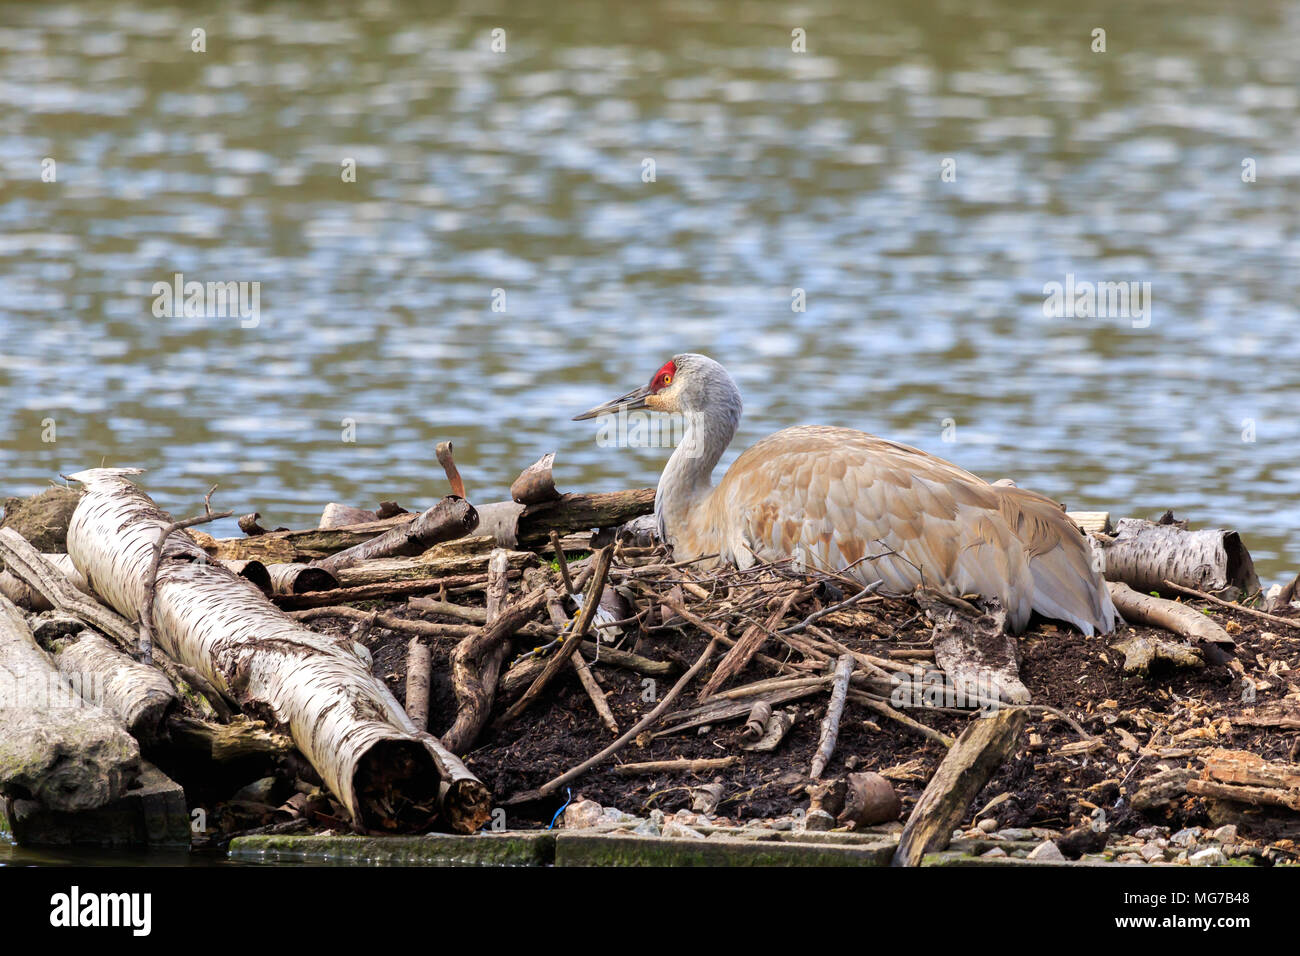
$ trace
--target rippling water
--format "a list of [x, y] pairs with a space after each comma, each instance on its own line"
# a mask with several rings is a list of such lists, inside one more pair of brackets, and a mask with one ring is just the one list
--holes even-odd
[[[502, 498], [512, 476], [546, 450], [558, 450], [557, 481], [568, 490], [651, 484], [664, 451], [602, 449], [571, 414], [644, 381], [673, 352], [706, 351], [730, 367], [747, 398], [740, 446], [789, 423], [847, 424], [915, 444], [993, 479], [1006, 476], [1077, 506], [1146, 515], [1170, 505], [1197, 521], [1242, 529], [1266, 579], [1300, 565], [1300, 389], [1295, 368], [1300, 275], [1300, 8], [1266, 0], [1221, 13], [1209, 2], [1045, 10], [990, 0], [938, 4], [713, 2], [419, 5], [369, 0], [353, 4], [262, 3], [211, 14], [131, 2], [0, 4], [0, 495], [34, 492], [58, 474], [103, 462], [149, 468], [144, 484], [166, 509], [192, 514], [214, 481], [220, 507], [261, 511], [271, 524], [310, 524], [326, 501], [427, 503], [445, 491], [432, 446], [452, 438], [473, 498]], [[152, 287], [178, 273], [197, 281], [260, 282], [260, 318], [155, 318]], [[1151, 319], [1044, 317], [1044, 286], [1071, 273], [1081, 281], [1150, 282]], [[807, 53], [791, 52], [793, 28], [806, 30]], [[191, 52], [192, 29], [206, 30], [206, 53]], [[1107, 52], [1090, 50], [1095, 27], [1107, 30]], [[806, 312], [792, 312], [792, 289], [805, 290]], [[41, 181], [44, 159], [55, 160], [56, 182]], [[1256, 161], [1257, 182], [1242, 182], [1246, 158]], [[505, 29], [506, 52], [491, 50], [496, 27]], [[343, 160], [356, 161], [356, 182], [343, 182]]]

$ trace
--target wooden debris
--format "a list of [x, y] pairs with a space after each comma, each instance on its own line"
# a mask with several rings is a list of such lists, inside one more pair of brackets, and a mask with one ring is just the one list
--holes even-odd
[[302, 563], [285, 564], [281, 563], [265, 566], [271, 581], [271, 593], [275, 595], [301, 594], [340, 588], [339, 580], [331, 573], [325, 569]]
[[838, 823], [856, 828], [868, 827], [897, 820], [901, 811], [901, 803], [893, 786], [884, 776], [873, 772], [850, 773], [846, 779], [847, 786], [843, 811], [839, 814]]
[[[157, 639], [168, 654], [239, 697], [246, 705], [277, 716], [360, 829], [378, 826], [424, 829], [435, 815], [441, 795], [443, 816], [451, 828], [469, 831], [479, 828], [488, 813], [486, 788], [431, 736], [419, 734], [382, 681], [370, 674], [368, 663], [351, 647], [306, 629], [279, 611], [252, 584], [203, 559], [204, 552], [181, 530], [167, 537], [166, 553], [172, 556], [157, 573]], [[69, 527], [68, 552], [107, 602], [125, 615], [137, 615], [143, 605], [151, 552], [160, 530], [173, 523], [126, 477], [140, 472], [134, 469], [93, 469], [71, 476], [87, 489]], [[388, 800], [395, 787], [406, 798], [398, 817]]]
[[[140, 752], [136, 741], [104, 709], [84, 701], [56, 670], [36, 642], [21, 612], [7, 599], [0, 596], [0, 796], [31, 798], [50, 810], [79, 811], [100, 807], [124, 795], [141, 771]], [[16, 535], [11, 528], [0, 533]]]
[[1030, 703], [1030, 693], [1019, 678], [1015, 637], [1005, 631], [1006, 612], [997, 601], [984, 602], [983, 608], [973, 615], [937, 593], [920, 589], [914, 597], [935, 623], [932, 639], [936, 662], [954, 687], [959, 701], [990, 700], [1016, 704]]
[[431, 655], [429, 647], [417, 636], [410, 639], [408, 649], [405, 700], [405, 711], [418, 732], [427, 730], [431, 671]]
[[1100, 549], [1104, 576], [1108, 581], [1125, 583], [1140, 593], [1165, 590], [1167, 580], [1181, 586], [1214, 592], [1234, 588], [1239, 594], [1257, 591], [1259, 584], [1250, 555], [1236, 532], [1210, 529], [1192, 532], [1170, 523], [1163, 524], [1140, 519], [1119, 519], [1115, 537], [1093, 535], [1094, 546]]
[[837, 661], [835, 669], [831, 695], [821, 727], [818, 749], [813, 758], [809, 774], [810, 778], [816, 780], [820, 778], [833, 754], [837, 740], [848, 689], [849, 680], [854, 668], [854, 660], [851, 654], [844, 654]]
[[1235, 644], [1234, 640], [1222, 627], [1202, 613], [1185, 605], [1148, 594], [1139, 593], [1124, 583], [1109, 581], [1108, 589], [1115, 605], [1125, 619], [1133, 623], [1140, 623], [1162, 628], [1192, 640], [1231, 646]]
[[508, 641], [521, 624], [545, 604], [546, 590], [540, 588], [507, 606], [508, 566], [505, 550], [497, 550], [489, 564], [488, 605], [485, 623], [479, 631], [458, 644], [451, 656], [452, 680], [457, 699], [458, 711], [453, 725], [442, 737], [444, 745], [454, 753], [465, 753], [473, 744], [489, 719], [501, 668], [509, 650]]
[[954, 743], [917, 802], [904, 828], [893, 862], [894, 866], [917, 866], [925, 854], [946, 848], [954, 829], [966, 812], [971, 802], [1006, 759], [1015, 751], [1017, 739], [1027, 723], [1028, 713], [1022, 708], [1014, 707], [998, 711], [992, 716], [974, 720]]
[[756, 752], [770, 752], [775, 751], [798, 720], [798, 712], [794, 707], [780, 710], [775, 710], [765, 726], [762, 736], [757, 740], [743, 746], [742, 750]]
[[752, 707], [742, 732], [742, 738], [749, 743], [754, 743], [761, 739], [765, 733], [768, 722], [772, 717], [773, 711], [771, 704], [765, 700], [758, 700]]
[[134, 660], [99, 634], [87, 629], [72, 639], [60, 641], [52, 656], [58, 669], [83, 698], [113, 714], [131, 735], [146, 743], [157, 743], [163, 736], [163, 721], [178, 701], [177, 690], [160, 670]]
[[595, 569], [586, 592], [585, 603], [571, 634], [563, 636], [564, 643], [554, 653], [540, 673], [521, 697], [511, 705], [493, 725], [499, 728], [506, 726], [521, 714], [536, 700], [553, 677], [566, 665], [577, 650], [590, 627], [599, 607], [599, 596], [605, 584], [613, 554], [613, 546], [607, 546], [596, 555]]
[[1153, 664], [1159, 661], [1173, 667], [1202, 668], [1205, 662], [1196, 649], [1186, 644], [1133, 634], [1109, 645], [1124, 655], [1123, 670], [1127, 673], [1147, 676]]
[[511, 485], [510, 492], [512, 500], [520, 504], [529, 505], [556, 499], [561, 497], [555, 486], [552, 469], [556, 453], [552, 452], [547, 454], [523, 471]]
[[614, 772], [622, 776], [631, 776], [658, 773], [702, 773], [725, 769], [734, 765], [740, 760], [737, 756], [731, 755], [722, 758], [682, 759], [663, 760], [621, 764], [617, 765], [613, 768]]
[[478, 525], [478, 514], [468, 501], [456, 496], [449, 496], [413, 519], [378, 536], [314, 562], [314, 566], [328, 571], [338, 577], [341, 571], [365, 561], [402, 555], [416, 555], [439, 543], [470, 534]]
[[1205, 758], [1205, 766], [1200, 778], [1187, 781], [1187, 791], [1196, 795], [1250, 805], [1276, 807], [1300, 812], [1300, 765], [1268, 761], [1256, 754], [1244, 751], [1213, 750]]

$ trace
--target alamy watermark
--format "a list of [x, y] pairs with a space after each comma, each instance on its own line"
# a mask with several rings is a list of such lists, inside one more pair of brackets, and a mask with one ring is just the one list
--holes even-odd
[[1078, 281], [1073, 273], [1066, 273], [1065, 283], [1054, 281], [1046, 283], [1043, 288], [1043, 315], [1049, 318], [1130, 318], [1133, 329], [1150, 327], [1152, 314], [1151, 282], [1102, 282]]
[[213, 282], [185, 281], [183, 273], [175, 273], [172, 282], [155, 282], [151, 290], [154, 297], [152, 312], [156, 318], [240, 318], [241, 328], [256, 328], [260, 322], [260, 281], [237, 281]]

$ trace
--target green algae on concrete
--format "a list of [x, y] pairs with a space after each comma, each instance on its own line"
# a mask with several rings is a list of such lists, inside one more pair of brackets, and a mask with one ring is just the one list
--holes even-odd
[[278, 863], [291, 862], [350, 865], [504, 866], [533, 866], [551, 864], [554, 854], [554, 834], [548, 831], [533, 832], [487, 833], [466, 836], [442, 834], [384, 837], [317, 835], [270, 835], [238, 837], [231, 842], [227, 855], [235, 861]]
[[780, 866], [888, 866], [896, 847], [896, 839], [866, 844], [818, 844], [710, 837], [705, 839], [625, 836], [578, 831], [558, 833], [555, 848], [556, 866]]

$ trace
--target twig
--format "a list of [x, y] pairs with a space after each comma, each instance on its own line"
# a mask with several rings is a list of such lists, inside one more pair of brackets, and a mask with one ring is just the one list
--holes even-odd
[[506, 726], [527, 709], [540, 695], [552, 678], [566, 665], [577, 650], [590, 627], [599, 606], [599, 599], [605, 583], [613, 553], [613, 546], [607, 546], [598, 552], [596, 565], [586, 592], [583, 606], [573, 633], [564, 637], [562, 646], [548, 661], [546, 666], [525, 692], [493, 725], [498, 728]]
[[878, 580], [868, 585], [856, 594], [849, 598], [836, 604], [830, 605], [818, 611], [814, 612], [798, 623], [776, 632], [781, 635], [788, 635], [795, 634], [805, 629], [811, 624], [831, 613], [846, 608], [871, 595], [883, 585], [883, 581]]
[[570, 574], [567, 559], [564, 553], [559, 533], [555, 530], [550, 531], [550, 541], [555, 552], [558, 569], [567, 593], [571, 595], [575, 593], [574, 584]]
[[1236, 603], [1230, 602], [1203, 591], [1179, 585], [1169, 580], [1164, 580], [1164, 585], [1176, 591], [1205, 600], [1220, 606], [1247, 614], [1256, 618], [1278, 624], [1300, 629], [1300, 621], [1288, 619]]
[[819, 747], [812, 761], [809, 776], [814, 780], [820, 778], [834, 752], [847, 694], [849, 680], [853, 671], [855, 662], [852, 654], [843, 654], [838, 659], [835, 669], [831, 695], [821, 727]]
[[734, 765], [740, 760], [735, 754], [720, 758], [682, 759], [663, 760], [621, 764], [614, 767], [613, 771], [621, 776], [631, 776], [665, 772], [670, 773], [681, 772], [698, 773], [724, 769]]

